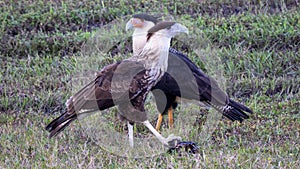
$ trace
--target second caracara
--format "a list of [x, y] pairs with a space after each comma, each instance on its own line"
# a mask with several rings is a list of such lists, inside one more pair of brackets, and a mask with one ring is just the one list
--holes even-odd
[[112, 106], [113, 105], [118, 105], [121, 112], [120, 115], [129, 122], [136, 122], [144, 124], [163, 144], [169, 147], [173, 147], [181, 138], [179, 137], [171, 136], [165, 138], [157, 132], [147, 119], [147, 114], [144, 108], [144, 103], [147, 95], [153, 86], [155, 86], [167, 70], [168, 64], [168, 56], [171, 38], [182, 32], [187, 32], [187, 28], [175, 22], [161, 22], [148, 30], [147, 41], [139, 54], [119, 62], [104, 67], [97, 76], [95, 80], [91, 82], [68, 100], [66, 104], [68, 108], [67, 112], [51, 122], [46, 128], [50, 132], [50, 137], [55, 135], [66, 127], [69, 123], [77, 118], [81, 114], [97, 110], [102, 110]]
[[[241, 122], [250, 117], [245, 113], [252, 113], [252, 111], [247, 107], [229, 98], [227, 94], [222, 90], [219, 87], [216, 81], [210, 77], [201, 70], [185, 55], [170, 47], [169, 53], [168, 68], [165, 74], [157, 84], [153, 88], [153, 90], [158, 89], [163, 92], [153, 92], [155, 97], [157, 107], [160, 113], [157, 120], [156, 130], [159, 130], [162, 121], [163, 115], [168, 112], [169, 122], [169, 127], [172, 127], [173, 123], [172, 109], [177, 107], [176, 97], [181, 97], [187, 99], [205, 102], [220, 112], [226, 117], [233, 121], [237, 120]], [[157, 23], [157, 21], [155, 17], [145, 14], [135, 14], [131, 20], [127, 22], [126, 29], [134, 28], [134, 32], [132, 37], [133, 45], [133, 53], [138, 54], [146, 43], [147, 36], [146, 36], [149, 25], [153, 25]], [[166, 101], [162, 103], [162, 94]]]

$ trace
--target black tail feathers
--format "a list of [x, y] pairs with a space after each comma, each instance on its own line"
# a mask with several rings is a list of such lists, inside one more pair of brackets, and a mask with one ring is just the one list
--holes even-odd
[[241, 122], [245, 119], [248, 119], [249, 117], [248, 113], [252, 114], [253, 113], [251, 109], [233, 100], [229, 99], [229, 103], [225, 106], [221, 107], [221, 106], [212, 105], [212, 106], [220, 111], [226, 117], [232, 121], [237, 121]]
[[70, 123], [76, 119], [77, 119], [77, 117], [76, 113], [70, 113], [66, 112], [54, 120], [49, 124], [47, 125], [45, 129], [50, 132], [49, 138], [55, 136], [66, 128]]

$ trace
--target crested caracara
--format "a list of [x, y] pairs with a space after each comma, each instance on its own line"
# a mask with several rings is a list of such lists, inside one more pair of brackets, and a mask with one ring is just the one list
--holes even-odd
[[[170, 47], [169, 54], [168, 67], [167, 71], [161, 79], [152, 89], [153, 90], [158, 89], [162, 91], [166, 102], [161, 102], [162, 92], [153, 92], [159, 113], [156, 128], [156, 130], [159, 130], [162, 122], [163, 115], [168, 112], [169, 127], [172, 127], [173, 123], [173, 117], [172, 112], [177, 106], [176, 98], [180, 97], [191, 100], [201, 101], [211, 106], [228, 118], [233, 121], [237, 120], [241, 122], [250, 117], [245, 113], [252, 113], [252, 110], [245, 106], [229, 98], [227, 94], [222, 90], [219, 87], [215, 80], [210, 77], [199, 68], [185, 55]], [[150, 25], [158, 23], [155, 17], [145, 14], [136, 14], [127, 22], [126, 29], [134, 28], [133, 36], [132, 37], [134, 53], [139, 53], [145, 44], [147, 37], [146, 35]]]
[[119, 105], [120, 115], [129, 122], [136, 122], [144, 124], [164, 145], [172, 147], [182, 138], [178, 137], [172, 136], [165, 138], [157, 132], [147, 119], [147, 115], [144, 109], [144, 103], [147, 95], [153, 86], [155, 86], [164, 74], [168, 66], [168, 56], [171, 38], [176, 35], [182, 32], [187, 32], [187, 28], [175, 22], [161, 22], [148, 30], [146, 42], [140, 53], [133, 56], [120, 62], [106, 66], [100, 71], [95, 79], [84, 87], [77, 93], [70, 97], [66, 103], [67, 107], [67, 111], [59, 117], [51, 122], [46, 128], [50, 133], [50, 138], [61, 131], [71, 122], [76, 119], [79, 115], [99, 110], [103, 110], [115, 105]]

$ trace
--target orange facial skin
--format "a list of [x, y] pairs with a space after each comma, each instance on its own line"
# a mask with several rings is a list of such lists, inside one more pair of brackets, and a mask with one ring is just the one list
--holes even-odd
[[132, 25], [136, 28], [140, 28], [143, 27], [144, 21], [140, 19], [136, 18], [132, 18], [131, 21]]

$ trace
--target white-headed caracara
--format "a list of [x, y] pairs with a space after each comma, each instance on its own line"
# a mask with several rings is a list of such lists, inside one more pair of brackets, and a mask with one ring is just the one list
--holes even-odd
[[[252, 113], [252, 110], [245, 106], [230, 99], [224, 91], [220, 89], [216, 81], [206, 74], [199, 68], [185, 55], [170, 47], [169, 52], [168, 67], [167, 71], [161, 79], [152, 89], [153, 90], [158, 89], [163, 92], [153, 92], [159, 113], [156, 130], [159, 130], [162, 122], [163, 115], [168, 112], [169, 127], [172, 127], [173, 123], [173, 119], [172, 110], [177, 107], [176, 97], [181, 97], [186, 99], [200, 101], [206, 103], [216, 109], [226, 117], [233, 121], [237, 120], [241, 122], [250, 117], [245, 113]], [[133, 45], [133, 53], [139, 53], [143, 48], [147, 39], [147, 32], [150, 26], [156, 24], [158, 20], [154, 17], [146, 14], [135, 14], [127, 23], [126, 28], [127, 30], [133, 28], [134, 32], [132, 37]], [[163, 103], [163, 97], [166, 101]]]
[[144, 46], [140, 53], [122, 61], [104, 67], [97, 76], [95, 80], [91, 82], [84, 87], [77, 93], [70, 97], [66, 103], [67, 107], [67, 111], [59, 117], [51, 122], [46, 128], [50, 133], [50, 138], [61, 131], [71, 122], [77, 118], [79, 114], [88, 113], [93, 111], [106, 109], [115, 105], [119, 105], [120, 115], [129, 122], [133, 123], [135, 122], [144, 124], [165, 146], [172, 147], [181, 139], [180, 137], [172, 136], [165, 138], [157, 132], [147, 119], [147, 114], [144, 108], [144, 103], [147, 95], [152, 88], [159, 81], [166, 71], [168, 66], [168, 57], [171, 38], [182, 32], [188, 33], [188, 29], [179, 23], [171, 22], [160, 22], [150, 29], [148, 31], [145, 43], [142, 45]]

